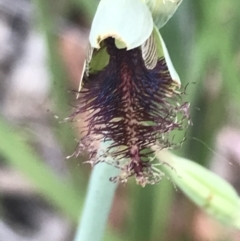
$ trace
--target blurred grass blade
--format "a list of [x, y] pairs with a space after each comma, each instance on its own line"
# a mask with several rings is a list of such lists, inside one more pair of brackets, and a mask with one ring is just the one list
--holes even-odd
[[46, 166], [42, 160], [37, 156], [25, 142], [20, 134], [16, 130], [12, 128], [1, 120], [0, 121], [0, 155], [4, 156], [7, 162], [27, 177], [31, 182], [38, 190], [40, 194], [58, 208], [70, 218], [77, 223], [80, 210], [81, 198], [76, 194], [74, 190], [70, 184], [62, 181], [50, 171], [48, 166]]
[[158, 152], [157, 157], [160, 161], [168, 165], [161, 166], [165, 173], [167, 173], [174, 182], [188, 197], [209, 214], [213, 216], [222, 222], [226, 224], [234, 227], [240, 229], [240, 199], [233, 187], [227, 182], [217, 175], [196, 163], [192, 161], [174, 155], [167, 151]]
[[74, 6], [85, 11], [81, 12], [85, 15], [84, 16], [88, 22], [91, 22], [93, 18], [95, 11], [96, 11], [99, 0], [90, 0], [92, 1], [86, 0], [69, 0], [68, 2]]
[[174, 198], [174, 189], [171, 182], [168, 181], [170, 180], [162, 179], [159, 185], [154, 186], [155, 190], [155, 194], [153, 198], [154, 199], [153, 208], [154, 212], [153, 213], [153, 217], [151, 229], [151, 240], [166, 240], [167, 238], [168, 232], [165, 231], [168, 230], [168, 224], [171, 214], [172, 207]]
[[[68, 84], [68, 78], [65, 67], [62, 60], [59, 50], [59, 38], [57, 30], [57, 17], [52, 8], [51, 2], [46, 0], [35, 0], [35, 3], [38, 10], [38, 16], [41, 30], [45, 39], [47, 49], [48, 53], [48, 61], [49, 69], [51, 72], [52, 95], [54, 102], [57, 114], [64, 117], [68, 116], [69, 112], [69, 96], [67, 90], [69, 89]], [[74, 142], [74, 134], [70, 127], [70, 124], [64, 122], [64, 125], [59, 125], [56, 133], [65, 150], [69, 151], [70, 149], [72, 152], [72, 147], [75, 143]]]
[[152, 231], [153, 221], [153, 217], [155, 209], [154, 203], [155, 203], [156, 186], [154, 185], [148, 185], [143, 188], [140, 186], [136, 186], [136, 182], [132, 182], [127, 185], [131, 184], [130, 188], [130, 192], [129, 194], [133, 197], [129, 200], [131, 200], [130, 213], [130, 221], [127, 225], [128, 231], [128, 235], [123, 239], [128, 241], [137, 240], [150, 240], [151, 233]]

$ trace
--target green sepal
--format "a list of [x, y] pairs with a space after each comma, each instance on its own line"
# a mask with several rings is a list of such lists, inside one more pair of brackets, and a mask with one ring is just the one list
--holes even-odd
[[159, 29], [164, 26], [173, 15], [179, 6], [182, 1], [183, 0], [144, 0], [145, 4], [146, 3], [150, 10], [151, 11], [154, 23], [158, 28]]
[[118, 40], [117, 42], [117, 46], [125, 47], [129, 50], [140, 46], [148, 39], [152, 32], [153, 28], [153, 20], [149, 8], [140, 0], [101, 0], [99, 4], [95, 15], [93, 21], [89, 37], [90, 43], [93, 48], [99, 49], [101, 41], [109, 37], [112, 37]]
[[203, 209], [209, 214], [213, 216], [217, 219], [226, 224], [236, 228], [240, 230], [240, 199], [237, 193], [233, 187], [226, 181], [219, 176], [205, 168], [194, 162], [177, 156], [167, 151], [159, 151], [156, 155], [160, 162], [165, 163], [161, 166], [161, 170], [169, 176], [174, 183], [196, 204]]
[[154, 26], [153, 33], [155, 41], [155, 42], [157, 49], [158, 58], [160, 59], [163, 57], [165, 58], [168, 69], [171, 76], [171, 77], [176, 84], [180, 86], [181, 84], [180, 78], [174, 67], [169, 54], [167, 48], [161, 35], [159, 31], [156, 26]]

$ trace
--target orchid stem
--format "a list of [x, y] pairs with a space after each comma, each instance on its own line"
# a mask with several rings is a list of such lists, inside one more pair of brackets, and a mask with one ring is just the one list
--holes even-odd
[[112, 204], [117, 184], [109, 181], [109, 178], [119, 175], [119, 170], [112, 166], [105, 163], [98, 163], [94, 168], [92, 172], [89, 185], [86, 199], [83, 211], [74, 241], [101, 241], [103, 237], [109, 214]]

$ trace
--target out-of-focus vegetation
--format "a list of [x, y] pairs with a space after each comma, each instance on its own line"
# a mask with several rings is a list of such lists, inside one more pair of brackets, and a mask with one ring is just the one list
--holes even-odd
[[[231, 139], [231, 129], [239, 130], [240, 126], [240, 44], [240, 13], [240, 0], [196, 1], [184, 0], [178, 11], [165, 27], [161, 31], [173, 62], [181, 78], [186, 94], [185, 99], [191, 103], [191, 117], [193, 124], [188, 130], [187, 138], [182, 147], [176, 153], [206, 166], [217, 166], [223, 163], [211, 164], [214, 159], [223, 158], [226, 169], [232, 169], [228, 161], [234, 165], [234, 169], [240, 170], [240, 156], [234, 155], [232, 150], [240, 150], [240, 142]], [[157, 185], [142, 188], [131, 182], [124, 186], [120, 185], [113, 206], [109, 221], [109, 227], [104, 240], [149, 241], [162, 241], [239, 240], [240, 233], [218, 224], [203, 214], [175, 188], [169, 180], [165, 179]], [[81, 210], [87, 183], [86, 167], [81, 164], [82, 160], [67, 160], [69, 175], [67, 179], [58, 176], [54, 173], [28, 144], [30, 132], [18, 130], [18, 126], [7, 125], [2, 117], [0, 123], [0, 154], [4, 159], [6, 163], [23, 174], [31, 183], [43, 199], [67, 218], [72, 221], [74, 228], [77, 223]], [[52, 75], [51, 94], [55, 107], [49, 110], [61, 117], [69, 116], [73, 94], [66, 90], [76, 88], [76, 84], [70, 85], [68, 65], [64, 66], [64, 54], [60, 55], [61, 49], [59, 34], [62, 21], [74, 22], [73, 26], [77, 29], [88, 28], [97, 6], [97, 0], [93, 1], [82, 0], [60, 1], [34, 0], [39, 24], [35, 27], [40, 29], [45, 38], [48, 50], [49, 67]], [[65, 157], [69, 155], [76, 145], [74, 138], [78, 136], [79, 129], [71, 127], [69, 123], [58, 124], [56, 120], [54, 129]], [[225, 145], [219, 145], [219, 135], [233, 147], [230, 151]], [[235, 188], [240, 192], [240, 176], [233, 177]], [[220, 134], [223, 128], [229, 128], [229, 132], [225, 136]], [[228, 150], [221, 152], [224, 148]]]

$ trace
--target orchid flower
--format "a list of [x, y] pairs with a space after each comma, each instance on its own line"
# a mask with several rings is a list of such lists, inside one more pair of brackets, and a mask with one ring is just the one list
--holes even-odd
[[75, 241], [98, 241], [102, 240], [103, 235], [117, 183], [110, 183], [107, 179], [125, 183], [130, 176], [135, 176], [137, 183], [143, 186], [159, 182], [163, 175], [167, 176], [194, 202], [208, 213], [225, 223], [239, 229], [240, 225], [239, 211], [240, 203], [239, 197], [231, 185], [205, 168], [189, 160], [175, 156], [168, 151], [182, 143], [182, 140], [178, 143], [172, 140], [172, 133], [177, 130], [185, 131], [190, 124], [189, 111], [189, 104], [182, 101], [181, 84], [180, 79], [173, 66], [165, 44], [159, 30], [171, 17], [183, 0], [101, 0], [92, 23], [89, 40], [89, 50], [86, 58], [77, 96], [77, 104], [74, 112], [71, 117], [77, 119], [84, 116], [85, 127], [73, 156], [80, 156], [85, 149], [90, 153], [88, 162], [95, 166], [91, 176], [86, 201]]
[[[86, 149], [91, 154], [88, 162], [94, 165], [100, 162], [107, 162], [121, 170], [120, 175], [111, 179], [115, 181], [126, 182], [129, 176], [135, 176], [138, 184], [144, 185], [156, 183], [161, 179], [161, 175], [151, 157], [154, 153], [153, 149], [170, 149], [179, 144], [172, 141], [171, 133], [176, 130], [185, 130], [189, 124], [188, 103], [182, 103], [179, 77], [173, 66], [164, 42], [154, 22], [154, 17], [157, 13], [154, 5], [159, 1], [152, 1], [130, 0], [101, 0], [92, 23], [89, 40], [89, 49], [85, 64], [84, 73], [81, 80], [78, 96], [78, 103], [72, 117], [77, 118], [78, 114], [84, 114], [86, 124], [83, 136], [80, 140], [74, 155], [78, 156]], [[168, 16], [161, 19], [157, 18], [157, 24], [163, 25], [175, 10], [179, 2], [164, 0], [159, 4], [166, 7]], [[99, 147], [99, 142], [105, 142], [104, 148]]]

